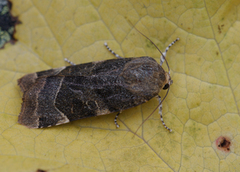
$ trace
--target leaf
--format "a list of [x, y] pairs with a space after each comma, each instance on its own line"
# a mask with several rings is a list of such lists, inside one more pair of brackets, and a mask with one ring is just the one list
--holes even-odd
[[[240, 101], [240, 38], [240, 2], [236, 0], [202, 1], [198, 0], [190, 1], [144, 1], [140, 2], [133, 0], [112, 1], [108, 0], [93, 0], [69, 1], [12, 0], [13, 6], [12, 12], [14, 16], [18, 16], [22, 24], [16, 26], [16, 37], [18, 41], [15, 45], [7, 44], [4, 49], [0, 50], [0, 134], [0, 171], [34, 171], [41, 169], [52, 171], [179, 171], [239, 171], [240, 142], [240, 119], [239, 115]], [[43, 129], [29, 129], [17, 123], [18, 114], [20, 113], [22, 93], [17, 85], [17, 79], [28, 73], [59, 67], [66, 65], [63, 58], [67, 58], [76, 63], [82, 63], [115, 58], [103, 45], [106, 41], [110, 47], [121, 56], [130, 57], [149, 55], [159, 61], [160, 54], [152, 44], [138, 33], [132, 26], [129, 21], [139, 30], [147, 36], [163, 51], [174, 40], [179, 36], [180, 40], [167, 52], [167, 59], [171, 69], [171, 76], [174, 81], [169, 94], [163, 104], [163, 114], [166, 125], [174, 131], [170, 134], [162, 125], [157, 110], [145, 123], [134, 137], [134, 133], [141, 123], [158, 105], [158, 101], [154, 99], [140, 106], [122, 112], [119, 117], [120, 129], [116, 129], [113, 121], [116, 114], [90, 118], [55, 127]], [[230, 138], [230, 152], [221, 151], [215, 141], [221, 136]], [[162, 91], [159, 95], [164, 96], [166, 92]]]

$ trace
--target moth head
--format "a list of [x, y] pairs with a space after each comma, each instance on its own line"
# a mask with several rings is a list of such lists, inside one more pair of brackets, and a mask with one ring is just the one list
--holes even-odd
[[169, 73], [170, 72], [166, 72], [165, 74], [166, 78], [166, 81], [164, 87], [163, 85], [163, 90], [165, 90], [169, 88], [169, 87], [173, 82], [173, 80], [171, 80], [171, 77]]

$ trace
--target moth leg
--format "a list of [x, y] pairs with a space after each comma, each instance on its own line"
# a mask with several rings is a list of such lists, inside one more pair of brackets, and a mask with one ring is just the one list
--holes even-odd
[[65, 58], [64, 60], [70, 64], [71, 65], [77, 65], [69, 60], [70, 59]]
[[110, 49], [106, 42], [104, 44], [109, 51], [117, 58], [124, 58], [120, 56]]
[[[163, 54], [166, 59], [166, 54], [170, 47], [174, 44], [180, 39], [178, 38], [171, 43], [169, 45], [162, 54]], [[162, 55], [160, 58], [160, 63], [161, 67], [162, 65], [165, 60]]]
[[160, 105], [159, 108], [160, 117], [163, 125], [168, 131], [169, 129], [169, 132], [171, 132], [173, 131], [169, 128], [168, 128], [164, 122], [162, 115], [162, 110], [161, 97], [158, 95], [157, 97]]
[[119, 124], [118, 126], [117, 119], [120, 113], [119, 111], [118, 113], [115, 117], [114, 122], [116, 126], [116, 128], [119, 128], [120, 126]]

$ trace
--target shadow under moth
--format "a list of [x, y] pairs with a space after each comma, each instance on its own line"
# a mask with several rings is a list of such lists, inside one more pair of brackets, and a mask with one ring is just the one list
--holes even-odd
[[155, 97], [160, 101], [158, 106], [159, 110], [163, 126], [171, 132], [171, 129], [167, 127], [163, 121], [162, 114], [162, 103], [161, 98], [158, 94], [161, 89], [169, 89], [172, 82], [170, 74], [169, 64], [167, 73], [162, 67], [166, 54], [169, 49], [178, 39], [174, 41], [166, 48], [165, 52], [162, 53], [152, 41], [140, 32], [144, 36], [161, 52], [160, 65], [151, 57], [145, 56], [141, 57], [123, 58], [111, 50], [105, 42], [105, 45], [110, 52], [115, 55], [116, 59], [107, 60], [76, 65], [68, 60], [71, 66], [64, 67], [28, 74], [19, 79], [18, 83], [23, 93], [23, 101], [20, 116], [19, 114], [18, 122], [30, 128], [40, 128], [49, 127], [66, 123], [72, 121], [89, 117], [104, 115], [119, 111], [114, 120], [116, 126], [118, 129], [117, 117], [122, 111], [139, 105], [146, 102]]

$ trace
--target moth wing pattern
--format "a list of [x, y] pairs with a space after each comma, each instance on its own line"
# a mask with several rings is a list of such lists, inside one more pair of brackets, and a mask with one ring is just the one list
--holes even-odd
[[41, 77], [53, 76], [57, 75], [60, 71], [64, 69], [66, 67], [61, 67], [63, 68], [52, 69], [40, 72], [28, 74], [23, 77], [19, 79], [18, 80], [18, 84], [20, 87], [22, 91], [23, 92], [24, 92], [30, 89], [30, 87], [34, 86], [35, 82]]
[[26, 75], [18, 80], [18, 83], [24, 93], [22, 107], [18, 122], [30, 128], [40, 128], [53, 126], [88, 117], [94, 116], [105, 115], [114, 112], [118, 112], [141, 104], [156, 96], [166, 83], [167, 78], [164, 70], [153, 58], [145, 56], [144, 57], [132, 58], [122, 58], [82, 64], [54, 69], [49, 70]]
[[60, 85], [63, 78], [64, 77], [41, 77], [37, 79], [36, 79], [35, 83], [26, 91], [24, 92], [23, 97], [22, 109], [18, 119], [18, 122], [27, 126], [30, 128], [38, 128], [47, 127], [51, 125], [52, 124], [56, 125], [69, 122], [69, 121], [62, 112], [58, 111], [55, 107], [53, 102], [55, 98], [55, 94], [57, 93], [58, 89], [57, 89], [59, 85]]

